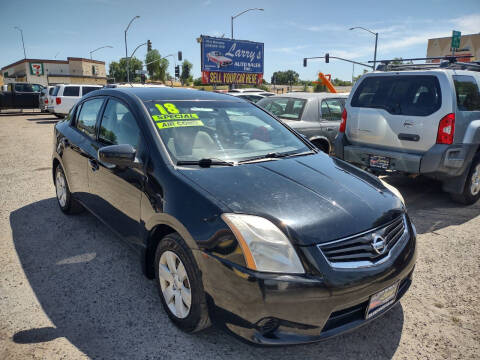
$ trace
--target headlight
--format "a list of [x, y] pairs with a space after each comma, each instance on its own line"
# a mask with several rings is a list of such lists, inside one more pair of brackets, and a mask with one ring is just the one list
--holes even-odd
[[284, 233], [268, 220], [259, 216], [227, 213], [221, 216], [222, 218], [230, 228], [241, 246], [248, 268], [259, 271], [281, 273], [303, 273], [305, 272], [296, 252], [292, 245]]
[[384, 186], [388, 189], [399, 198], [404, 205], [405, 205], [405, 201], [399, 190], [393, 186], [384, 181], [380, 179], [380, 180]]

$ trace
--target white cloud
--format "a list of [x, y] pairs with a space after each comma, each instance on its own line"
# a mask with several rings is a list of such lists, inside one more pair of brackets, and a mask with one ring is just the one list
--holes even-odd
[[452, 22], [456, 27], [455, 31], [456, 30], [458, 30], [462, 32], [462, 34], [465, 34], [480, 33], [480, 14], [471, 14], [465, 16], [453, 19], [452, 18]]
[[306, 45], [297, 45], [299, 46], [286, 47], [274, 48], [268, 50], [275, 52], [288, 53], [295, 53], [299, 50], [311, 47], [312, 46]]

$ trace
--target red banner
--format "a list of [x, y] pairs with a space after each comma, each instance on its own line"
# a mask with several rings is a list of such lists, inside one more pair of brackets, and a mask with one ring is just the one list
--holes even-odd
[[202, 84], [245, 84], [258, 85], [262, 84], [263, 77], [263, 73], [245, 73], [225, 72], [203, 71], [202, 74]]

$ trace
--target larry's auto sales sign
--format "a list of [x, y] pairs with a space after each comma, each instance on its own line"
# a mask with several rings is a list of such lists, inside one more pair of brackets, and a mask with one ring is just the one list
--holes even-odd
[[205, 36], [201, 36], [201, 70], [205, 73], [233, 73], [230, 77], [219, 76], [219, 78], [227, 80], [231, 78], [236, 80], [231, 83], [238, 83], [239, 79], [243, 78], [247, 79], [246, 76], [240, 76], [237, 74], [263, 74], [264, 62], [264, 44], [250, 41], [219, 38]]

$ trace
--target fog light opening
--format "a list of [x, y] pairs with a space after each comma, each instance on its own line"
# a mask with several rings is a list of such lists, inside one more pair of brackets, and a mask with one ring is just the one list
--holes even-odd
[[257, 322], [256, 327], [261, 333], [261, 334], [265, 336], [274, 333], [278, 328], [280, 324], [280, 323], [279, 319], [271, 317], [266, 317], [268, 318], [264, 318]]

